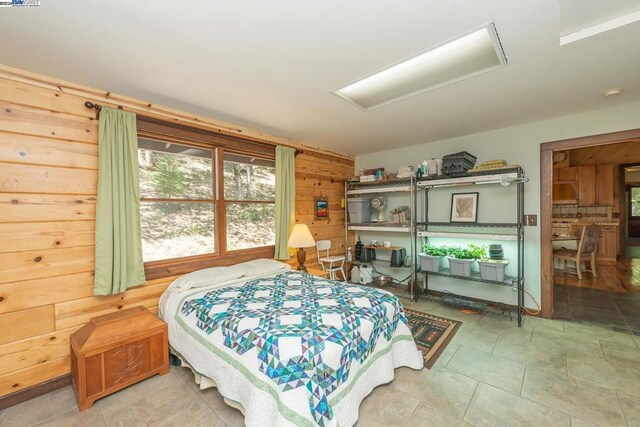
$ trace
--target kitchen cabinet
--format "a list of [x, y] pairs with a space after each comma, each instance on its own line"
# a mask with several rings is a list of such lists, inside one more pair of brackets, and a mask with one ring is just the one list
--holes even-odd
[[601, 226], [600, 231], [601, 233], [598, 242], [596, 257], [597, 262], [601, 264], [615, 264], [617, 260], [618, 244], [618, 226], [609, 225], [605, 226]]
[[596, 168], [596, 188], [595, 201], [596, 205], [605, 206], [612, 206], [612, 212], [619, 212], [619, 188], [618, 177], [619, 179], [618, 165], [598, 165]]
[[577, 167], [565, 167], [563, 168], [555, 168], [553, 171], [553, 180], [555, 183], [562, 182], [575, 182], [577, 179]]
[[580, 206], [594, 206], [596, 202], [596, 170], [595, 166], [580, 166], [576, 168], [577, 170], [578, 202]]

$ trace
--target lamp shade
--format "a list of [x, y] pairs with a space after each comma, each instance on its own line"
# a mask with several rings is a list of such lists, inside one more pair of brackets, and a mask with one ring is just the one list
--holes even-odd
[[315, 241], [312, 236], [308, 227], [306, 224], [296, 224], [293, 229], [290, 235], [288, 242], [288, 246], [294, 248], [299, 248], [310, 247], [315, 246]]

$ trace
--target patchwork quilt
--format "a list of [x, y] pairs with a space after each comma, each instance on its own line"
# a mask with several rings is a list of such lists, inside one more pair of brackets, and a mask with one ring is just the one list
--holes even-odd
[[[304, 420], [306, 424], [323, 426], [352, 424], [356, 422], [359, 403], [381, 380], [368, 381], [362, 374], [377, 362], [385, 366], [384, 383], [393, 378], [393, 368], [406, 365], [420, 370], [422, 359], [408, 328], [402, 307], [397, 297], [388, 292], [364, 286], [352, 285], [319, 278], [304, 273], [289, 271], [274, 276], [254, 279], [240, 285], [192, 292], [181, 299], [173, 318], [181, 328], [206, 347], [215, 350], [213, 360], [223, 355], [223, 361], [241, 362], [241, 372], [248, 371], [247, 384], [259, 388], [261, 397], [274, 399], [278, 413], [270, 415], [273, 425], [300, 424]], [[247, 426], [252, 418], [250, 407], [253, 399], [244, 399], [235, 392], [230, 398], [240, 401], [245, 409]], [[213, 378], [219, 385], [225, 377], [214, 370], [202, 374]], [[170, 327], [170, 343], [175, 347], [172, 339]], [[358, 402], [347, 402], [350, 397]]]

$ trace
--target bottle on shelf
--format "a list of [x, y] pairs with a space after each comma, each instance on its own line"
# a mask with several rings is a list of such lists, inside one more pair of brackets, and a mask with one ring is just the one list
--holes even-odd
[[360, 238], [360, 234], [358, 234], [358, 239], [355, 245], [355, 259], [359, 261], [361, 260], [362, 254], [362, 250], [364, 246]]
[[351, 263], [353, 261], [352, 250], [351, 252], [351, 247], [348, 247], [347, 254], [347, 262]]
[[423, 176], [427, 176], [429, 170], [429, 166], [427, 160], [423, 160], [421, 167], [422, 175]]

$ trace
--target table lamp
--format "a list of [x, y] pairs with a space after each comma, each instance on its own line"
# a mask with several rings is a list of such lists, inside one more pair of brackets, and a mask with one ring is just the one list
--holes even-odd
[[299, 264], [296, 269], [300, 271], [305, 271], [307, 270], [304, 264], [306, 257], [306, 253], [304, 248], [315, 246], [315, 241], [312, 236], [308, 227], [306, 224], [295, 224], [288, 241], [288, 246], [292, 248], [298, 248], [297, 255], [297, 260]]

